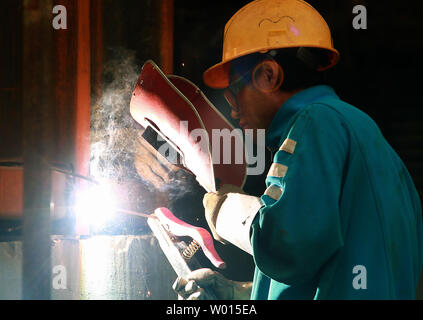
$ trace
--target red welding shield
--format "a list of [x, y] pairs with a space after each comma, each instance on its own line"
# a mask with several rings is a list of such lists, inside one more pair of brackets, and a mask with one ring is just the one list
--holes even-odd
[[242, 187], [246, 178], [246, 162], [242, 134], [233, 127], [228, 121], [193, 83], [184, 78], [172, 75], [166, 76], [153, 61], [147, 61], [143, 67], [131, 100], [130, 111], [133, 118], [145, 128], [151, 127], [174, 148], [181, 156], [185, 167], [196, 176], [197, 181], [209, 192], [215, 192], [220, 185], [230, 184]]

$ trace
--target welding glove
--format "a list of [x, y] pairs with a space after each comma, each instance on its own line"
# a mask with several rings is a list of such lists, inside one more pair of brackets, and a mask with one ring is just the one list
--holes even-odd
[[250, 229], [252, 222], [262, 205], [260, 198], [245, 194], [241, 188], [231, 185], [225, 185], [215, 193], [210, 192], [205, 195], [203, 199], [203, 205], [205, 209], [205, 216], [211, 231], [215, 239], [223, 243], [229, 242], [242, 249], [248, 253], [253, 254], [250, 242]]
[[216, 222], [219, 211], [221, 207], [229, 192], [240, 193], [244, 194], [243, 190], [237, 186], [231, 185], [223, 185], [216, 193], [210, 192], [204, 195], [203, 201], [203, 205], [205, 209], [205, 217], [212, 233], [214, 238], [220, 242], [226, 245], [226, 241], [217, 234], [216, 229]]
[[171, 180], [171, 173], [179, 170], [180, 168], [170, 163], [157, 151], [142, 137], [140, 135], [136, 144], [136, 149], [134, 153], [134, 161], [136, 169], [138, 173], [142, 179], [151, 183], [155, 188], [159, 189], [169, 184]]
[[218, 300], [246, 300], [250, 299], [252, 283], [250, 282], [241, 282], [229, 280], [219, 273], [207, 268], [203, 268], [194, 271], [188, 275], [187, 279], [178, 277], [173, 285], [173, 290], [181, 297], [185, 300], [210, 300], [213, 298], [208, 295], [204, 289], [212, 290]]

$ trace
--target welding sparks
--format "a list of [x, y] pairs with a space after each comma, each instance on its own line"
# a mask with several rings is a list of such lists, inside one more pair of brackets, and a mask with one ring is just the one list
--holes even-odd
[[76, 203], [74, 207], [76, 217], [78, 221], [78, 233], [85, 234], [91, 231], [99, 231], [116, 218], [118, 214], [130, 215], [145, 218], [156, 218], [153, 213], [149, 214], [125, 209], [117, 207], [118, 203], [116, 195], [116, 190], [113, 189], [111, 185], [106, 182], [103, 182], [98, 184], [81, 187], [81, 189], [77, 191], [76, 198]]
[[110, 187], [106, 184], [99, 184], [101, 185], [96, 185], [81, 191], [78, 193], [75, 208], [75, 212], [78, 220], [81, 225], [95, 229], [99, 229], [114, 218], [116, 203], [114, 196]]

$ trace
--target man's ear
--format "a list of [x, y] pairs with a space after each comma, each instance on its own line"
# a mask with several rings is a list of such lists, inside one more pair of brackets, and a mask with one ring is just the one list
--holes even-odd
[[253, 77], [252, 75], [253, 84], [256, 89], [266, 93], [273, 92], [279, 89], [283, 81], [283, 70], [281, 66], [277, 62], [273, 60], [264, 60], [256, 66], [256, 67], [253, 71]]

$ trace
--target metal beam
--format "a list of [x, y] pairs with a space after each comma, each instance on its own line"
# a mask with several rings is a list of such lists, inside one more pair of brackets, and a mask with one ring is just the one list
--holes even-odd
[[159, 0], [159, 21], [160, 25], [159, 30], [159, 54], [160, 66], [165, 74], [173, 74], [174, 54], [174, 0]]
[[77, 71], [76, 100], [76, 128], [75, 132], [76, 136], [75, 146], [76, 164], [76, 169], [79, 174], [85, 175], [89, 175], [90, 145], [90, 99], [91, 93], [90, 76], [90, 65], [91, 61], [90, 50], [90, 1], [84, 0], [77, 0]]
[[54, 124], [53, 110], [54, 106], [54, 79], [51, 66], [53, 53], [52, 38], [51, 14], [53, 6], [52, 0], [41, 1], [29, 0], [24, 0], [23, 25], [23, 88], [24, 166], [24, 186], [23, 251], [23, 299], [40, 300], [50, 299], [51, 258], [50, 239], [50, 205], [51, 183], [50, 161], [53, 145], [52, 141]]

